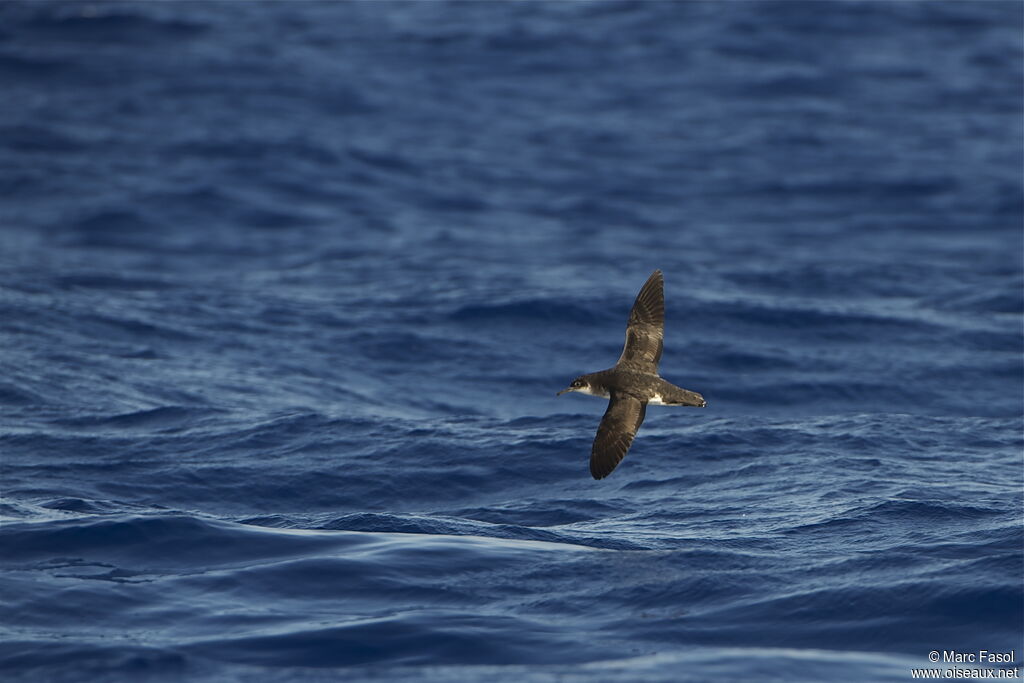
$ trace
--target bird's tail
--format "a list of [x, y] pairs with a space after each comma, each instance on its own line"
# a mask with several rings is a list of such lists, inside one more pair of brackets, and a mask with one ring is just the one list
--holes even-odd
[[673, 405], [699, 407], [706, 407], [706, 401], [701, 394], [672, 385], [668, 385], [671, 387], [671, 391], [662, 395], [662, 402], [666, 405]]

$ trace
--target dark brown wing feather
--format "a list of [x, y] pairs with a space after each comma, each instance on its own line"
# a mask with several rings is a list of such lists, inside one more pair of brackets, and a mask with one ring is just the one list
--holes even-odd
[[596, 437], [593, 443], [590, 461], [590, 472], [595, 479], [601, 479], [609, 475], [626, 455], [637, 432], [645, 417], [646, 403], [631, 395], [613, 393], [610, 398], [609, 405], [599, 426]]
[[655, 270], [641, 289], [633, 305], [627, 327], [624, 348], [618, 363], [634, 366], [642, 372], [655, 373], [662, 354], [664, 329], [664, 291], [662, 271]]

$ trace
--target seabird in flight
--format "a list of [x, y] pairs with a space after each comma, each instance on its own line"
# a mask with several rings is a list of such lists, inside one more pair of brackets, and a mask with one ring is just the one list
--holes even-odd
[[567, 388], [557, 394], [577, 392], [609, 399], [609, 404], [598, 428], [591, 452], [590, 471], [594, 479], [602, 479], [610, 474], [625, 456], [644, 418], [647, 404], [703, 407], [707, 404], [700, 394], [671, 384], [658, 375], [658, 366], [663, 350], [664, 304], [663, 272], [655, 270], [640, 290], [630, 314], [623, 351], [614, 367], [577, 377]]

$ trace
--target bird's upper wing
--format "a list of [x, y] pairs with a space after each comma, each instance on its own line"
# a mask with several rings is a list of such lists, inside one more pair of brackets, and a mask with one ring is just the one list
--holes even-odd
[[664, 319], [664, 289], [662, 272], [656, 269], [642, 287], [633, 305], [627, 327], [624, 348], [617, 363], [635, 366], [638, 370], [648, 373], [655, 373], [663, 351]]
[[626, 455], [637, 431], [645, 418], [646, 402], [628, 394], [612, 393], [608, 407], [599, 426], [596, 437], [593, 443], [590, 461], [590, 472], [595, 479], [601, 479], [609, 475]]

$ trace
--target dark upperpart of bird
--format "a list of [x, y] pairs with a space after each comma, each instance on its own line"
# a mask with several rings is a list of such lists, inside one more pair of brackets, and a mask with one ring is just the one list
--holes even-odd
[[590, 469], [594, 479], [601, 479], [609, 475], [625, 457], [645, 416], [647, 405], [662, 405], [704, 407], [706, 402], [701, 394], [674, 385], [659, 376], [658, 367], [663, 352], [664, 322], [664, 287], [662, 271], [656, 269], [644, 284], [636, 298], [627, 324], [624, 348], [618, 361], [612, 368], [579, 376], [565, 389], [557, 393], [577, 392], [609, 399], [609, 405], [601, 421], [591, 450]]

